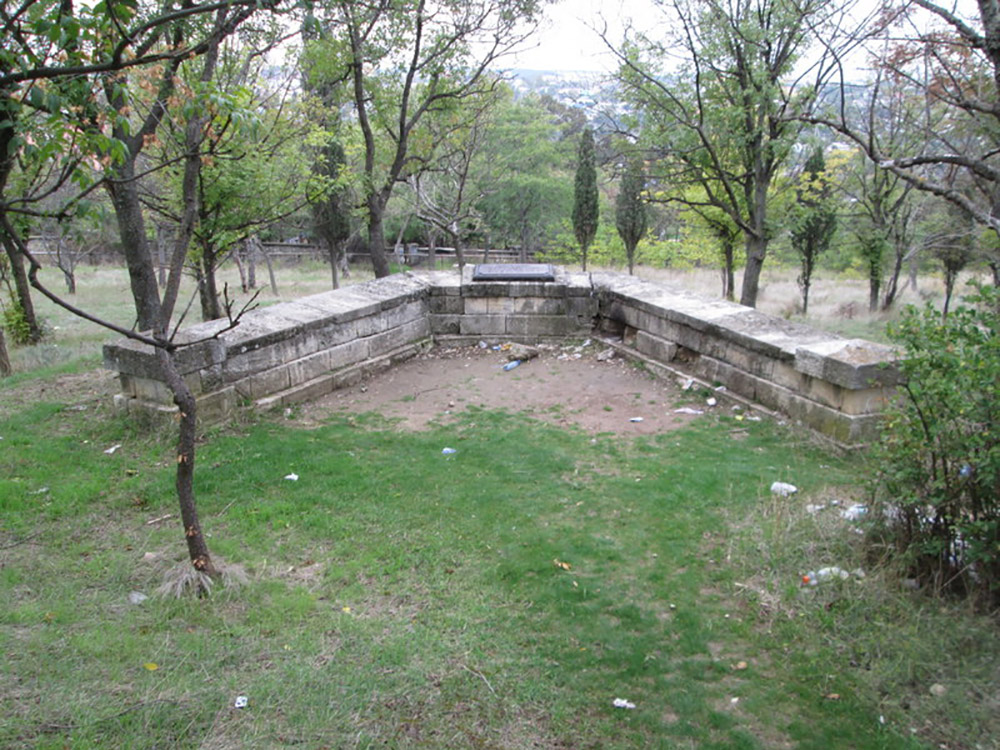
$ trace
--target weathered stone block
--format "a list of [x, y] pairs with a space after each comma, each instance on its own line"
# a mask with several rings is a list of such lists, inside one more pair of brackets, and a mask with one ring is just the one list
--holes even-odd
[[511, 315], [507, 317], [506, 326], [507, 333], [516, 337], [523, 337], [529, 339], [536, 337], [557, 337], [582, 334], [591, 332], [589, 325], [583, 330], [572, 320], [565, 316], [555, 315]]
[[641, 353], [659, 362], [666, 363], [670, 362], [674, 357], [677, 351], [677, 343], [652, 335], [643, 331], [638, 331], [636, 339], [636, 349]]
[[467, 314], [461, 317], [460, 334], [465, 335], [491, 335], [504, 334], [506, 331], [506, 315], [473, 314]]
[[898, 369], [895, 365], [897, 354], [891, 347], [863, 340], [854, 339], [821, 342], [798, 347], [795, 351], [795, 367], [804, 373], [851, 389], [861, 389], [877, 385], [895, 385], [900, 382]]
[[436, 336], [451, 335], [458, 335], [461, 331], [461, 323], [463, 316], [459, 314], [430, 314], [430, 326], [432, 335]]
[[461, 314], [465, 312], [465, 303], [462, 297], [455, 295], [449, 295], [445, 296], [431, 296], [428, 301], [428, 310], [430, 314]]
[[293, 365], [289, 364], [280, 366], [270, 370], [255, 374], [243, 381], [239, 385], [247, 384], [243, 387], [238, 389], [241, 396], [254, 399], [289, 388], [292, 384], [290, 378], [290, 371]]
[[369, 357], [378, 357], [405, 345], [413, 343], [421, 339], [431, 336], [429, 321], [426, 317], [410, 322], [369, 338]]

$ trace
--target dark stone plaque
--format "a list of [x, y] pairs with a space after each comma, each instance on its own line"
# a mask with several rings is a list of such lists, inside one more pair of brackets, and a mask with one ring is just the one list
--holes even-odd
[[551, 264], [533, 263], [492, 263], [490, 264], [476, 264], [473, 271], [473, 281], [510, 281], [514, 280], [529, 281], [555, 281], [555, 268]]

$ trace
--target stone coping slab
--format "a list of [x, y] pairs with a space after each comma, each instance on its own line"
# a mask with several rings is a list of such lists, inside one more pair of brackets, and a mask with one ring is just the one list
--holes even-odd
[[473, 275], [473, 281], [555, 281], [555, 270], [551, 264], [533, 263], [494, 263], [492, 264], [478, 264], [474, 266]]

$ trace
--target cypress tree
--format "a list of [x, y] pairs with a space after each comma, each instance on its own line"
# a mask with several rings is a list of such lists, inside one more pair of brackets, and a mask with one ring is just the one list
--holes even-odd
[[581, 248], [582, 256], [582, 269], [586, 271], [587, 261], [587, 252], [597, 232], [599, 215], [594, 142], [591, 129], [587, 126], [582, 133], [578, 153], [578, 160], [574, 188], [574, 201], [572, 220], [575, 236]]
[[616, 227], [625, 247], [629, 272], [633, 274], [635, 249], [645, 232], [647, 225], [647, 209], [641, 198], [641, 194], [645, 187], [645, 178], [641, 161], [637, 159], [629, 159], [616, 200]]

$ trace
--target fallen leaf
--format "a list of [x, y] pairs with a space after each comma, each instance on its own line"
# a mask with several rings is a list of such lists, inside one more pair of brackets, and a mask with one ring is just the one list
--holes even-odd
[[732, 666], [733, 670], [740, 671], [748, 669], [748, 663], [745, 661], [740, 661]]
[[836, 701], [841, 699], [840, 694], [836, 693], [829, 693], [824, 696], [825, 700]]
[[157, 664], [152, 662], [146, 662], [143, 666], [146, 670], [150, 671], [154, 671], [159, 668]]
[[556, 567], [567, 571], [572, 568], [571, 564], [567, 562], [561, 561], [558, 559], [554, 559], [553, 563]]

